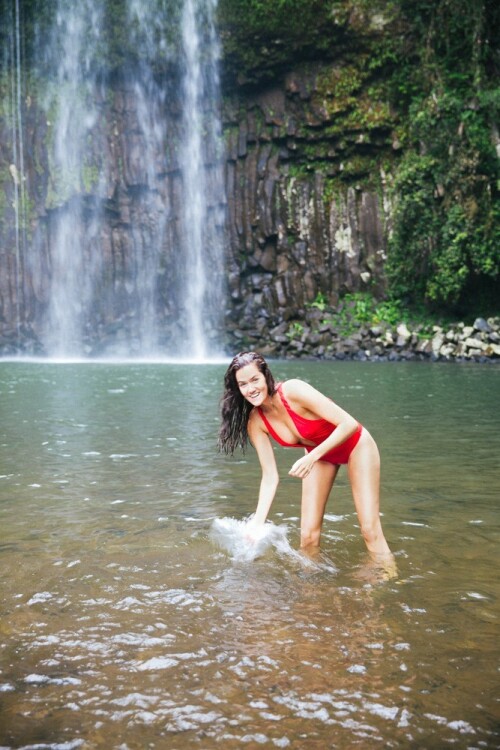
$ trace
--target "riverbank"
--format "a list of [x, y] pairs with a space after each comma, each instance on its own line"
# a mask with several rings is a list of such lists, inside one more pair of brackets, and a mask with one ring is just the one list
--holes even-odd
[[[256, 319], [252, 325], [243, 320], [239, 323], [233, 320], [226, 322], [226, 335], [225, 348], [228, 354], [244, 350], [256, 350], [267, 356], [282, 359], [307, 359], [377, 361], [406, 361], [413, 360], [500, 363], [500, 317], [478, 318], [469, 323], [463, 322], [444, 324], [412, 323], [407, 320], [393, 321], [372, 319], [360, 320], [355, 305], [352, 311], [349, 306], [321, 309], [312, 305], [301, 312], [301, 317], [283, 321], [276, 325], [263, 317]], [[0, 338], [0, 357], [25, 356], [46, 356], [44, 349], [32, 331], [25, 329], [20, 333], [12, 331]], [[84, 349], [82, 356], [98, 357], [116, 354], [124, 337], [115, 331], [113, 335], [103, 331], [102, 336]], [[159, 351], [168, 347], [169, 337], [165, 329]], [[140, 342], [131, 339], [131, 351], [139, 350]]]
[[412, 360], [500, 363], [500, 317], [477, 318], [470, 323], [462, 322], [444, 325], [412, 324], [405, 321], [390, 323], [386, 321], [372, 322], [361, 321], [343, 312], [329, 316], [326, 310], [314, 308], [308, 310], [301, 321], [285, 321], [269, 330], [265, 320], [259, 320], [254, 328], [246, 329], [233, 325], [229, 328], [232, 349], [255, 349], [268, 356], [288, 359], [303, 358], [310, 359], [374, 361], [407, 361]]

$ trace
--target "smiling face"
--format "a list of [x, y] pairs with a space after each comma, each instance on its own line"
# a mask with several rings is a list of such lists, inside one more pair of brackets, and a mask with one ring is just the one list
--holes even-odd
[[264, 401], [269, 395], [269, 391], [266, 379], [264, 375], [259, 369], [256, 363], [251, 363], [238, 370], [235, 374], [236, 379], [240, 392], [245, 399], [254, 406], [261, 406]]

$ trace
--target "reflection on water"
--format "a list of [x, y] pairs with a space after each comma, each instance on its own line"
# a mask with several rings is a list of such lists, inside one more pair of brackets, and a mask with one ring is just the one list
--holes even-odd
[[[277, 448], [282, 481], [272, 513], [274, 539], [250, 561], [238, 553], [238, 523], [255, 509], [259, 472], [254, 451], [232, 459], [215, 453], [223, 365], [67, 365], [0, 363], [0, 560], [2, 565], [0, 707], [0, 746], [10, 748], [203, 748], [398, 748], [492, 748], [500, 746], [498, 690], [498, 456], [500, 448], [497, 413], [500, 369], [470, 365], [278, 363], [272, 369], [279, 378], [298, 376], [312, 381], [358, 417], [376, 437], [382, 453], [384, 529], [398, 560], [399, 577], [387, 581], [368, 562], [344, 474], [339, 477], [328, 507], [321, 554], [312, 561], [297, 552], [300, 487], [286, 472], [294, 454]], [[222, 524], [225, 541], [214, 537], [214, 526]]]

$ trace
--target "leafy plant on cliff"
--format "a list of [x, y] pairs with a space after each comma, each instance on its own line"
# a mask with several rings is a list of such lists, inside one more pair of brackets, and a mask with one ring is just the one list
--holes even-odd
[[306, 306], [317, 309], [321, 311], [324, 311], [328, 305], [328, 301], [326, 296], [322, 292], [318, 292], [313, 302], [309, 303], [306, 303]]
[[478, 96], [473, 109], [461, 100], [444, 94], [440, 97], [431, 97], [415, 115], [410, 132], [415, 147], [407, 152], [398, 170], [394, 187], [395, 204], [393, 233], [390, 243], [388, 271], [393, 291], [412, 303], [422, 299], [431, 304], [456, 305], [465, 293], [472, 275], [482, 275], [497, 279], [500, 272], [500, 228], [499, 219], [500, 207], [497, 186], [498, 170], [490, 133], [491, 106], [485, 107]]
[[321, 322], [334, 325], [342, 336], [349, 336], [362, 326], [368, 327], [381, 325], [393, 328], [402, 322], [417, 326], [423, 331], [431, 330], [435, 321], [434, 317], [429, 317], [423, 310], [409, 312], [398, 299], [391, 298], [381, 301], [374, 297], [371, 292], [363, 292], [347, 293], [342, 296], [335, 308], [328, 308], [329, 316]]
[[408, 102], [407, 149], [396, 173], [393, 194], [393, 231], [389, 246], [388, 273], [392, 292], [411, 305], [423, 301], [432, 308], [462, 309], [467, 306], [471, 288], [494, 283], [500, 275], [500, 234], [499, 171], [493, 136], [500, 111], [500, 91], [493, 83], [491, 73], [499, 66], [491, 45], [494, 29], [498, 27], [498, 10], [489, 2], [470, 3], [463, 0], [418, 3], [413, 0], [401, 0], [402, 9], [412, 13], [414, 53], [419, 55], [422, 65], [413, 67], [411, 96]]
[[295, 321], [290, 324], [288, 330], [286, 334], [290, 341], [297, 339], [300, 339], [304, 332], [304, 327], [299, 321]]

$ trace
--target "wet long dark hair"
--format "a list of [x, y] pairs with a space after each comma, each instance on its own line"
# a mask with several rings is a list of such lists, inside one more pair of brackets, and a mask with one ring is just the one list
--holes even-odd
[[248, 443], [248, 432], [247, 428], [249, 416], [253, 407], [241, 394], [236, 378], [236, 372], [247, 365], [254, 363], [265, 377], [270, 396], [275, 393], [276, 387], [274, 379], [265, 359], [256, 352], [251, 351], [247, 352], [241, 352], [234, 357], [225, 373], [224, 382], [224, 391], [221, 401], [221, 425], [218, 443], [218, 450], [233, 455], [236, 448], [240, 447], [244, 451]]

